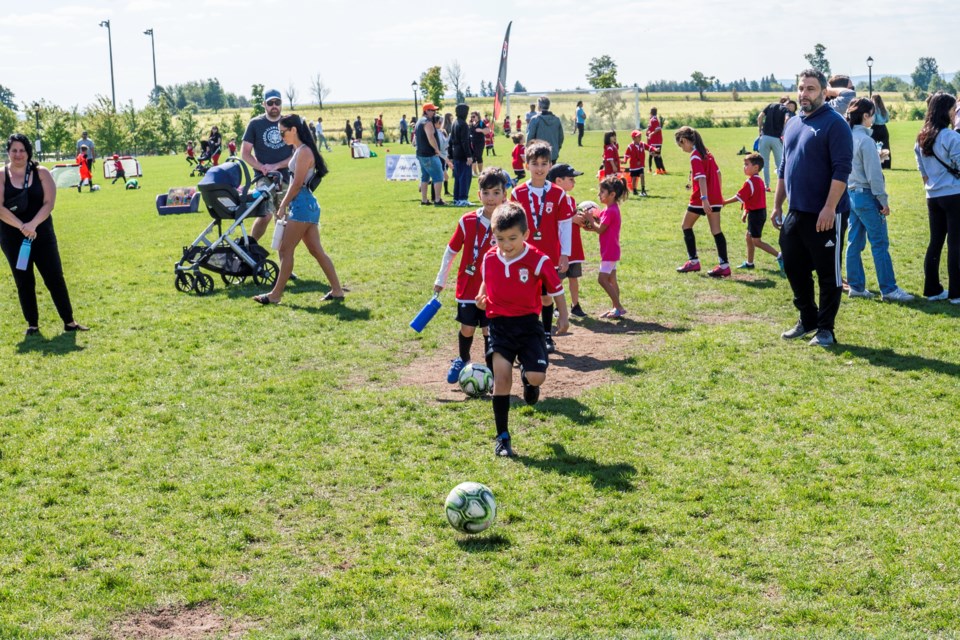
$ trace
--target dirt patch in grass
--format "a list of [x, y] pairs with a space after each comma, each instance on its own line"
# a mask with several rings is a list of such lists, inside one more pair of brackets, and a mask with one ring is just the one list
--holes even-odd
[[162, 607], [151, 611], [133, 613], [126, 618], [113, 624], [111, 628], [111, 636], [118, 639], [129, 640], [205, 640], [211, 638], [240, 639], [244, 633], [253, 627], [249, 622], [229, 621], [220, 614], [211, 603], [202, 603], [195, 606], [187, 607], [178, 605]]
[[[547, 380], [543, 387], [543, 396], [555, 398], [575, 398], [587, 390], [615, 380], [621, 373], [614, 370], [638, 351], [658, 350], [665, 340], [662, 334], [679, 330], [668, 326], [625, 318], [618, 321], [598, 321], [590, 319], [572, 325], [568, 333], [555, 338], [557, 350], [550, 358]], [[417, 358], [408, 365], [401, 377], [401, 385], [425, 389], [435, 396], [437, 402], [456, 402], [469, 400], [456, 384], [448, 384], [445, 379], [451, 359], [456, 356], [456, 341], [453, 333], [449, 350], [439, 352], [430, 357]], [[472, 350], [475, 362], [481, 362], [482, 340], [478, 332]], [[519, 370], [514, 368], [514, 396], [520, 393]]]

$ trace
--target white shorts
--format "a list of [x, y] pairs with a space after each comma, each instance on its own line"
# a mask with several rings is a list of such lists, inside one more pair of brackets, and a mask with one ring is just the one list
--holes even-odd
[[616, 270], [619, 261], [600, 261], [599, 272], [605, 274], [609, 274]]

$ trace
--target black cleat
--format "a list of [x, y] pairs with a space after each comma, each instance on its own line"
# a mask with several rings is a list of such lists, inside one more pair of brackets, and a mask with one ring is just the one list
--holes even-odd
[[495, 455], [498, 457], [515, 457], [515, 453], [512, 448], [511, 444], [511, 440], [508, 433], [506, 438], [501, 438], [499, 435], [495, 440]]

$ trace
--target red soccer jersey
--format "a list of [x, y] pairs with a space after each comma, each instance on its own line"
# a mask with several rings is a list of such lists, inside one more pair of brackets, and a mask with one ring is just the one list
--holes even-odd
[[457, 302], [474, 302], [482, 283], [481, 267], [484, 255], [495, 245], [495, 237], [490, 226], [490, 221], [482, 217], [482, 208], [463, 215], [447, 246], [454, 252], [462, 252], [457, 277], [455, 298]]
[[521, 130], [522, 124], [521, 118], [518, 116], [516, 120], [516, 130], [519, 132]]
[[504, 121], [503, 126], [505, 132], [510, 132], [511, 128], [509, 117], [505, 117]]
[[525, 147], [523, 143], [519, 143], [514, 148], [512, 156], [513, 159], [512, 164], [513, 169], [518, 171], [524, 169], [525, 151]]
[[690, 154], [692, 189], [690, 206], [697, 208], [702, 208], [700, 186], [697, 178], [702, 177], [706, 179], [709, 203], [713, 206], [722, 206], [723, 199], [721, 187], [721, 178], [719, 169], [712, 155], [708, 152], [705, 162], [695, 148]]
[[228, 143], [228, 149], [231, 154], [234, 154], [236, 150], [236, 144], [232, 141]]
[[649, 145], [662, 145], [662, 132], [660, 122], [658, 116], [651, 116], [647, 130], [647, 141]]
[[491, 250], [484, 256], [482, 271], [487, 296], [486, 314], [488, 318], [501, 317], [515, 317], [540, 314], [542, 308], [541, 297], [541, 282], [545, 287], [548, 295], [554, 296], [563, 294], [563, 287], [553, 263], [548, 257], [526, 242], [524, 248], [519, 256], [509, 261], [501, 255], [498, 249]]
[[630, 169], [637, 169], [645, 167], [645, 153], [648, 145], [642, 142], [638, 143], [633, 141], [627, 148], [625, 152], [625, 156]]
[[187, 146], [186, 151], [186, 155], [191, 158], [195, 157], [194, 148], [191, 146]]
[[[543, 201], [530, 191], [530, 182], [528, 181], [513, 189], [511, 200], [521, 205], [527, 214], [527, 221], [530, 234], [528, 243], [544, 253], [555, 265], [560, 259], [560, 247], [559, 224], [573, 217], [575, 210], [570, 205], [564, 191], [549, 181], [545, 183]], [[538, 222], [535, 215], [540, 218]]]
[[123, 168], [122, 161], [118, 159], [114, 161], [114, 164], [115, 172], [119, 173], [119, 172], [124, 170]]
[[605, 146], [603, 157], [604, 176], [618, 175], [620, 171], [620, 156], [618, 146], [613, 144]]
[[92, 179], [92, 175], [86, 161], [86, 157], [84, 153], [80, 152], [77, 156], [75, 161], [79, 166], [79, 171], [81, 180], [85, 180]]
[[758, 210], [766, 208], [766, 187], [764, 181], [757, 174], [747, 179], [735, 197], [742, 203], [744, 208], [748, 211]]

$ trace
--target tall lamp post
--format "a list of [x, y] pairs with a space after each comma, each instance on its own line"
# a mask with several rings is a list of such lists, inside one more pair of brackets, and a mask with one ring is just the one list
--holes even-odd
[[40, 132], [41, 128], [40, 121], [40, 104], [34, 101], [33, 106], [35, 114], [36, 138], [34, 149], [39, 159], [42, 159], [42, 151], [41, 136]]
[[414, 120], [420, 119], [419, 118], [418, 101], [417, 96], [418, 84], [415, 80], [411, 83], [411, 87], [413, 91], [414, 101], [414, 114], [413, 116]]
[[872, 83], [872, 67], [874, 61], [872, 57], [868, 57], [866, 61], [868, 68], [868, 93], [871, 98], [873, 94]]
[[114, 73], [112, 53], [112, 36], [110, 20], [105, 20], [100, 22], [99, 26], [107, 28], [108, 32], [109, 57], [110, 63], [111, 82], [112, 100], [113, 110], [116, 111], [115, 85], [114, 78]]
[[144, 35], [149, 35], [151, 39], [151, 45], [153, 65], [153, 76], [154, 82], [153, 89], [154, 97], [156, 97], [158, 87], [156, 69], [155, 45], [154, 38], [154, 32], [153, 27], [144, 31]]

